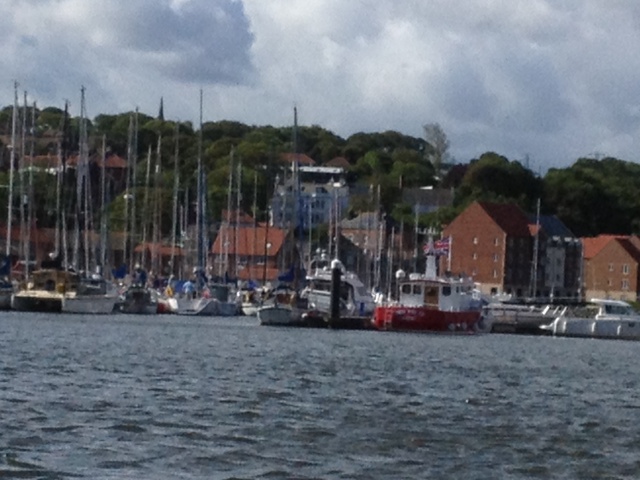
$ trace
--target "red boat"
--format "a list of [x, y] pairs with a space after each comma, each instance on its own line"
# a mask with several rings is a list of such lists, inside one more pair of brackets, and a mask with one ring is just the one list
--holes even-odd
[[398, 296], [398, 301], [374, 308], [373, 326], [379, 330], [436, 332], [449, 333], [471, 333], [488, 330], [481, 313], [481, 303], [474, 284], [470, 278], [448, 276], [440, 278], [436, 276], [435, 254], [427, 254], [427, 266], [425, 274], [412, 273], [408, 276], [401, 270], [396, 273]]

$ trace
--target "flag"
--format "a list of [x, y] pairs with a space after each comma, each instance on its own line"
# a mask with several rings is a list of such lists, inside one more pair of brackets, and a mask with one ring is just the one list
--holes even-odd
[[450, 251], [450, 237], [446, 237], [435, 241], [434, 245], [436, 254], [439, 255], [448, 255]]

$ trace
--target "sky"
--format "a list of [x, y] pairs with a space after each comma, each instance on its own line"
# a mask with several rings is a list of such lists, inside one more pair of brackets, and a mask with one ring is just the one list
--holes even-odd
[[88, 117], [139, 110], [156, 116], [163, 96], [165, 119], [198, 122], [199, 90], [203, 89], [205, 121], [233, 120], [252, 125], [292, 125], [294, 105], [301, 125], [320, 125], [345, 138], [354, 133], [392, 130], [422, 138], [424, 124], [438, 123], [449, 138], [451, 157], [463, 164], [489, 150], [525, 164], [534, 171], [568, 167], [581, 157], [611, 157], [640, 162], [640, 2], [634, 0], [111, 0], [0, 0], [0, 106], [13, 103], [13, 81], [39, 106], [62, 106], [69, 99], [72, 113], [79, 116], [80, 88], [85, 86]]

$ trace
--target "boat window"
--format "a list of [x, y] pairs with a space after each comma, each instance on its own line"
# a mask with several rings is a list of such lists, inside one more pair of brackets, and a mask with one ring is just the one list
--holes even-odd
[[410, 294], [411, 292], [411, 285], [409, 284], [403, 284], [401, 288], [401, 292], [405, 294]]
[[442, 287], [442, 294], [443, 296], [447, 296], [451, 295], [451, 287], [447, 285]]
[[422, 290], [420, 285], [418, 284], [414, 284], [413, 286], [412, 293], [416, 295], [418, 295], [422, 293]]

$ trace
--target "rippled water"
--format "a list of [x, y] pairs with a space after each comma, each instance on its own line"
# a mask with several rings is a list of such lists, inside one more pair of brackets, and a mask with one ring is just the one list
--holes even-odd
[[637, 354], [640, 344], [631, 342], [494, 335], [463, 337], [351, 331], [305, 330], [262, 327], [252, 318], [135, 317], [122, 315], [108, 317], [52, 316], [9, 312], [0, 316], [0, 478], [272, 479], [473, 478], [637, 478], [640, 473], [640, 399]]

